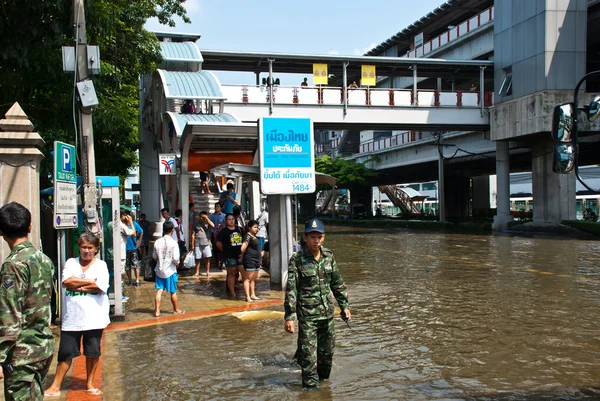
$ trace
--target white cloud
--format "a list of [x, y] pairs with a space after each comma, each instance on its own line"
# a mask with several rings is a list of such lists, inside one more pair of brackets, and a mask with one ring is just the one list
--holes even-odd
[[330, 55], [340, 55], [340, 52], [337, 50], [329, 50], [328, 53]]
[[377, 43], [373, 42], [366, 47], [361, 50], [362, 49], [355, 48], [353, 54], [356, 55], [362, 55], [377, 46]]
[[201, 11], [201, 7], [200, 0], [187, 0], [184, 4], [184, 6], [189, 14], [197, 13]]

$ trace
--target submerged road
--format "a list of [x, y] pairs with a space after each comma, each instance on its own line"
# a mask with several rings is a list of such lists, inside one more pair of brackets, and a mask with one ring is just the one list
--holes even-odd
[[143, 285], [128, 322], [114, 324], [105, 332], [102, 362], [102, 387], [105, 400], [390, 400], [591, 400], [600, 398], [600, 266], [600, 242], [544, 236], [522, 237], [413, 232], [402, 229], [371, 229], [327, 226], [325, 245], [333, 250], [349, 290], [353, 318], [350, 330], [336, 317], [337, 345], [332, 376], [317, 392], [302, 392], [299, 369], [291, 360], [297, 339], [283, 331], [281, 292], [268, 291], [266, 280], [258, 285], [258, 295], [263, 297], [266, 306], [255, 313], [236, 313], [250, 307], [241, 300], [228, 301], [221, 295], [223, 278], [181, 279], [181, 304], [191, 312], [180, 317], [150, 318], [150, 284]]

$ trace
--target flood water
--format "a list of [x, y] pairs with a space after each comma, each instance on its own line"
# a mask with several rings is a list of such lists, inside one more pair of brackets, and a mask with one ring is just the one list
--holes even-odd
[[547, 236], [527, 237], [411, 232], [400, 229], [356, 229], [345, 227], [329, 227], [325, 245], [333, 250], [349, 290], [352, 314], [351, 330], [336, 316], [336, 350], [331, 378], [317, 391], [302, 391], [299, 368], [291, 361], [297, 337], [284, 333], [282, 319], [242, 320], [230, 315], [111, 333], [104, 345], [117, 344], [119, 352], [104, 356], [104, 399], [145, 400], [530, 400], [600, 400], [600, 242], [576, 240]]

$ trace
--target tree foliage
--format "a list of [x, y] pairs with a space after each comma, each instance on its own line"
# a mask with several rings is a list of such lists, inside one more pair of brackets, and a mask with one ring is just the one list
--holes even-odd
[[339, 188], [350, 188], [356, 185], [363, 185], [367, 184], [369, 178], [376, 175], [374, 170], [365, 166], [363, 163], [355, 163], [355, 162], [340, 158], [332, 159], [328, 154], [315, 158], [315, 169], [319, 172], [330, 175], [337, 179], [336, 186]]
[[[149, 18], [157, 18], [161, 24], [175, 26], [174, 16], [178, 16], [185, 22], [189, 22], [184, 6], [185, 0], [89, 0], [85, 2], [87, 43], [100, 46], [102, 75], [92, 77], [99, 101], [99, 106], [93, 116], [97, 175], [126, 176], [128, 169], [137, 163], [136, 152], [138, 145], [138, 113], [139, 105], [138, 82], [140, 74], [154, 70], [160, 57], [158, 40], [154, 34], [145, 30], [143, 26]], [[0, 115], [4, 115], [14, 102], [18, 101], [46, 143], [44, 151], [46, 157], [42, 162], [42, 186], [48, 186], [47, 173], [52, 170], [52, 159], [49, 154], [55, 140], [76, 143], [73, 103], [74, 74], [62, 72], [61, 46], [74, 46], [73, 0], [34, 1], [0, 0]]]

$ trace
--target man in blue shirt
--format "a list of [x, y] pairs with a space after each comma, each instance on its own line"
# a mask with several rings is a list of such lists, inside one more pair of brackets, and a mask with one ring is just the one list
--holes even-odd
[[[141, 226], [134, 220], [128, 220], [132, 223], [127, 227], [131, 229], [135, 227], [136, 237], [129, 236], [127, 237], [126, 248], [126, 273], [131, 286], [140, 287], [139, 273], [140, 267], [140, 258], [139, 249], [143, 243], [144, 232]], [[131, 270], [134, 270], [135, 274], [135, 283], [132, 278]]]
[[226, 214], [222, 212], [221, 204], [217, 201], [214, 206], [216, 211], [209, 216], [209, 220], [213, 223], [215, 228], [221, 223], [224, 222]]
[[238, 195], [233, 191], [234, 187], [233, 183], [227, 183], [227, 190], [221, 193], [219, 201], [221, 205], [223, 213], [228, 214], [233, 213], [233, 207], [238, 203], [236, 199]]

